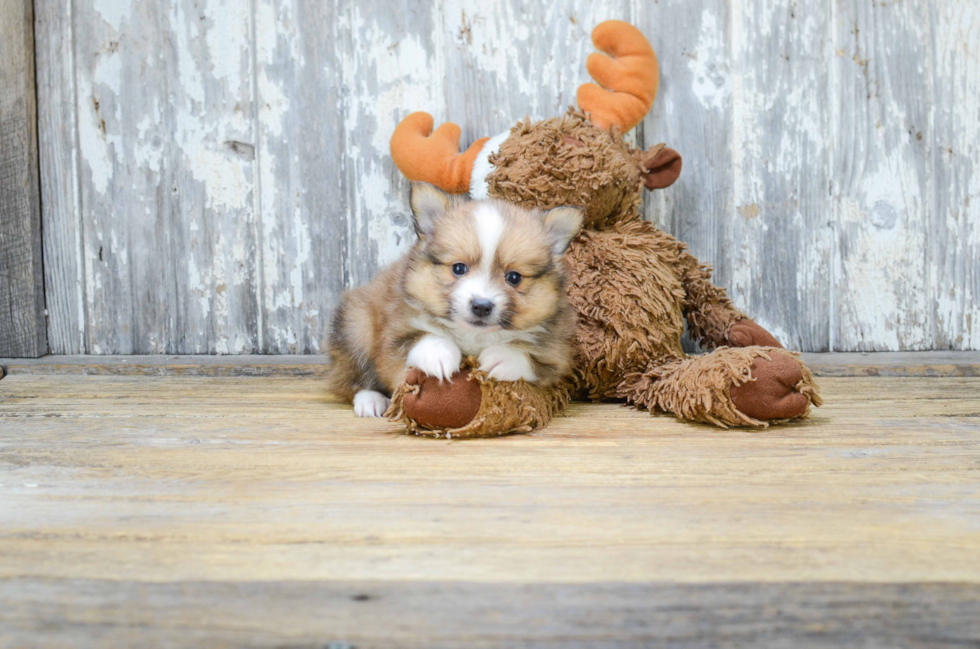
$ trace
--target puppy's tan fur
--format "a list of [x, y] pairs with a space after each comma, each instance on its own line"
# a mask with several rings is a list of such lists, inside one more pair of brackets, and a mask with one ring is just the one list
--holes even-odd
[[[535, 384], [551, 385], [571, 370], [576, 315], [565, 295], [566, 270], [562, 254], [581, 224], [581, 212], [574, 208], [558, 208], [549, 212], [529, 210], [501, 201], [464, 202], [450, 197], [430, 185], [413, 184], [412, 203], [419, 239], [407, 254], [387, 268], [368, 284], [347, 292], [335, 316], [329, 343], [330, 364], [329, 383], [335, 394], [351, 401], [359, 391], [368, 390], [388, 395], [404, 378], [410, 352], [427, 334], [452, 339], [464, 355], [477, 355], [488, 346], [503, 345], [525, 353], [532, 363]], [[454, 275], [453, 265], [460, 263], [484, 272], [498, 298], [498, 324], [486, 331], [468, 326], [453, 299], [463, 278]], [[492, 260], [486, 260], [477, 217], [491, 205], [503, 222]], [[517, 286], [511, 286], [504, 279], [513, 270], [524, 277]]]

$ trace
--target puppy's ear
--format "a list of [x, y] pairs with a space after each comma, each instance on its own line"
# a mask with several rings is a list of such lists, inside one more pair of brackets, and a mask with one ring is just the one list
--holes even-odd
[[544, 216], [544, 222], [553, 254], [559, 258], [567, 249], [571, 241], [579, 232], [583, 223], [583, 210], [576, 207], [562, 206], [547, 211]]
[[447, 212], [451, 204], [451, 196], [431, 184], [416, 181], [412, 182], [411, 189], [410, 202], [414, 217], [414, 224], [416, 232], [420, 239], [426, 239], [433, 234], [436, 222]]

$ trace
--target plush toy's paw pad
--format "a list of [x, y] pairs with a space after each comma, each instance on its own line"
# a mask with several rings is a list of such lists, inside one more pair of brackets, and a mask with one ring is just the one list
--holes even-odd
[[418, 369], [427, 375], [440, 380], [447, 379], [459, 370], [462, 357], [459, 347], [450, 340], [429, 334], [423, 337], [411, 350], [408, 356], [407, 363], [409, 367]]
[[729, 346], [736, 347], [760, 346], [782, 348], [781, 344], [773, 335], [750, 319], [744, 319], [737, 322], [730, 327], [727, 340]]
[[379, 392], [368, 390], [362, 390], [357, 392], [354, 398], [353, 405], [355, 413], [358, 417], [382, 417], [390, 405], [390, 399]]
[[751, 367], [751, 375], [755, 380], [731, 388], [730, 393], [732, 401], [738, 410], [748, 416], [761, 421], [798, 418], [806, 412], [810, 402], [809, 398], [797, 389], [803, 378], [801, 363], [793, 356], [784, 352], [773, 351], [768, 353], [772, 359], [756, 358]]
[[479, 357], [480, 369], [488, 374], [490, 378], [500, 381], [515, 381], [522, 379], [532, 382], [537, 378], [527, 353], [506, 345], [497, 345], [485, 348]]
[[479, 411], [482, 400], [482, 393], [480, 385], [477, 381], [469, 379], [469, 371], [456, 372], [446, 381], [441, 381], [416, 369], [410, 369], [406, 376], [405, 382], [418, 388], [404, 395], [403, 408], [406, 415], [420, 425], [431, 428], [460, 428], [470, 423]]

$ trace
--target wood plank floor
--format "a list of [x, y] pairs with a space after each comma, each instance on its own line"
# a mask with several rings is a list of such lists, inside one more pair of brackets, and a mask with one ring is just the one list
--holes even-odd
[[887, 647], [980, 646], [980, 378], [821, 378], [826, 404], [809, 421], [762, 431], [723, 431], [610, 405], [577, 404], [543, 433], [490, 440], [452, 441], [407, 437], [386, 421], [358, 419], [324, 393], [316, 376], [212, 377], [12, 374], [0, 381], [0, 647], [449, 647], [836, 646]]

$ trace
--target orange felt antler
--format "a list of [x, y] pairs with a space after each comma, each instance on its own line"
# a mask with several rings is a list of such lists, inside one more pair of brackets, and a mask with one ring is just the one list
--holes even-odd
[[621, 21], [606, 21], [596, 26], [592, 33], [593, 43], [597, 49], [606, 54], [591, 53], [587, 60], [587, 69], [591, 77], [601, 85], [586, 83], [578, 87], [577, 98], [580, 108], [589, 113], [593, 123], [604, 130], [615, 124], [623, 133], [630, 130], [641, 121], [652, 106], [659, 82], [659, 72], [657, 58], [650, 44], [636, 27]]
[[391, 155], [397, 167], [410, 180], [428, 182], [450, 193], [464, 193], [469, 191], [470, 177], [475, 158], [489, 138], [483, 138], [476, 141], [463, 153], [459, 153], [460, 128], [455, 124], [446, 122], [433, 132], [433, 117], [426, 112], [414, 112], [406, 117], [397, 126], [390, 140]]

